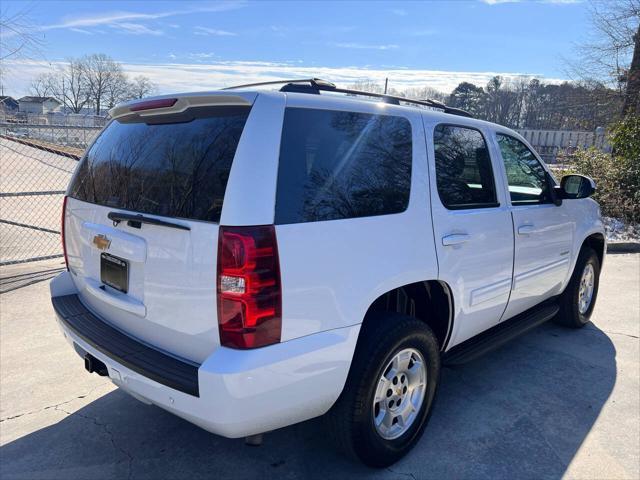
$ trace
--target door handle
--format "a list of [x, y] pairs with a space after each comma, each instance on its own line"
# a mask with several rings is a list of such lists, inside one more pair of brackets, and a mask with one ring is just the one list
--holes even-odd
[[527, 225], [523, 225], [518, 227], [518, 234], [521, 235], [528, 235], [536, 232], [534, 225], [528, 224]]
[[442, 237], [442, 246], [449, 246], [458, 245], [467, 242], [472, 237], [468, 234], [452, 234]]

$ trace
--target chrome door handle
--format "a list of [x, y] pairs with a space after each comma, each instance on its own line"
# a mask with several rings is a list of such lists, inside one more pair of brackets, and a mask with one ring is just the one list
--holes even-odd
[[536, 232], [534, 225], [526, 224], [528, 225], [523, 225], [518, 227], [518, 234], [521, 235], [528, 235]]
[[458, 245], [467, 242], [472, 237], [468, 234], [450, 234], [442, 237], [442, 245], [447, 246]]

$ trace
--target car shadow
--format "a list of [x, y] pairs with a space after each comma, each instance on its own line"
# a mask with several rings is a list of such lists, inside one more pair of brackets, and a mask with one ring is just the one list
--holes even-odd
[[[456, 479], [471, 478], [558, 478], [562, 476], [590, 430], [612, 390], [616, 379], [616, 352], [610, 339], [592, 324], [577, 332], [548, 323], [470, 364], [443, 370], [441, 387], [433, 415], [424, 436], [409, 455], [388, 470], [373, 470], [339, 456], [328, 441], [320, 418], [269, 433], [261, 447], [247, 447], [241, 439], [231, 440], [210, 434], [156, 407], [144, 405], [121, 391], [113, 391], [52, 425], [29, 434], [0, 448], [2, 478], [247, 478], [412, 478]], [[65, 404], [57, 407], [63, 413]]]

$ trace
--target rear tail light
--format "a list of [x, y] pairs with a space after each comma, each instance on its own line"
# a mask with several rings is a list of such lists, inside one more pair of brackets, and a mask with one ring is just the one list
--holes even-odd
[[65, 220], [66, 214], [67, 198], [68, 198], [65, 194], [63, 201], [62, 209], [61, 226], [61, 240], [64, 257], [65, 263], [67, 270], [69, 269], [68, 264], [67, 252], [66, 248], [65, 235]]
[[219, 330], [221, 344], [228, 347], [243, 349], [260, 347], [280, 342], [281, 336], [281, 288], [278, 253], [274, 225], [244, 227], [220, 227], [219, 236], [218, 257], [217, 293]]

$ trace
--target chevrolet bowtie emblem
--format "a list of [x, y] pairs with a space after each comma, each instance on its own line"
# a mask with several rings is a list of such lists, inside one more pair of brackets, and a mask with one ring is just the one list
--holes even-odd
[[107, 236], [102, 234], [99, 234], [93, 237], [93, 244], [100, 250], [104, 250], [108, 249], [111, 243], [111, 241]]

